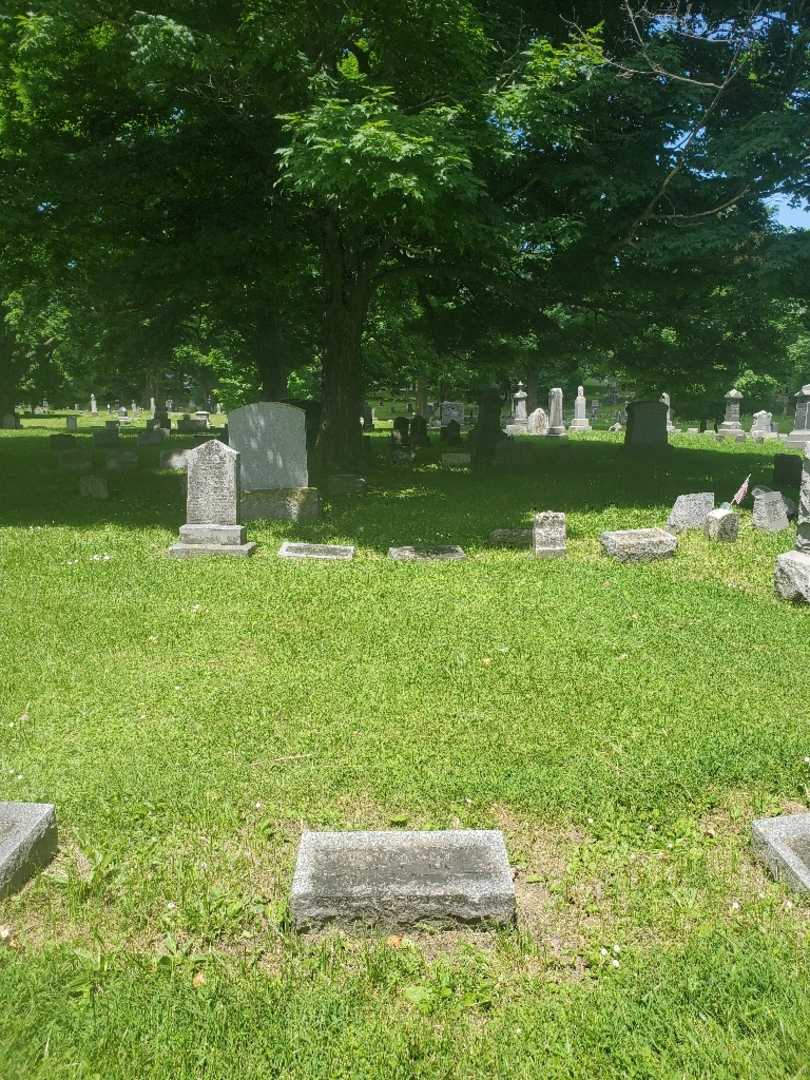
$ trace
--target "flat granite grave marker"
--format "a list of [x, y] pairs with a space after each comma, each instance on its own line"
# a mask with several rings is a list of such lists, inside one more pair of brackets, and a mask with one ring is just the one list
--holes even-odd
[[752, 844], [757, 857], [766, 864], [774, 877], [796, 891], [803, 893], [810, 892], [810, 812], [756, 820], [752, 825]]
[[58, 842], [55, 809], [51, 804], [0, 802], [0, 898], [20, 889], [36, 872], [48, 863], [56, 852]]
[[347, 927], [358, 924], [385, 929], [404, 929], [424, 924], [444, 928], [475, 925], [494, 926], [510, 925], [515, 919], [515, 891], [503, 836], [499, 830], [441, 830], [433, 831], [359, 832], [307, 832], [301, 837], [292, 887], [291, 910], [297, 930], [318, 930], [330, 924]]
[[667, 530], [659, 528], [606, 531], [601, 534], [600, 541], [605, 553], [621, 562], [644, 562], [674, 556], [678, 546], [677, 536]]
[[535, 514], [532, 535], [532, 541], [535, 558], [557, 558], [565, 555], [566, 547], [566, 521], [565, 514], [561, 512], [546, 511]]
[[397, 561], [443, 561], [462, 560], [466, 558], [465, 552], [461, 547], [453, 545], [436, 545], [418, 547], [410, 546], [392, 547], [388, 548], [388, 557]]
[[678, 496], [674, 504], [667, 521], [667, 527], [677, 533], [694, 529], [702, 529], [710, 512], [714, 510], [715, 502], [715, 496], [713, 492], [702, 492]]
[[257, 544], [246, 542], [246, 528], [239, 523], [240, 497], [240, 455], [236, 451], [214, 439], [206, 442], [188, 453], [187, 462], [187, 501], [186, 524], [180, 527], [180, 540], [168, 550], [170, 556], [180, 558], [208, 555], [238, 557], [248, 557], [255, 549]]
[[285, 541], [281, 546], [277, 555], [282, 558], [301, 559], [342, 560], [352, 560], [356, 550], [354, 546], [343, 545], [321, 544]]

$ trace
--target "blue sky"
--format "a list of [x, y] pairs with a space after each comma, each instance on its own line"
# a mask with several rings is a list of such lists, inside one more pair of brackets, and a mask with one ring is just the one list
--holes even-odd
[[787, 198], [783, 196], [777, 196], [768, 201], [770, 205], [776, 208], [778, 221], [783, 225], [793, 227], [810, 228], [810, 207], [805, 203], [802, 207], [792, 208], [787, 205]]

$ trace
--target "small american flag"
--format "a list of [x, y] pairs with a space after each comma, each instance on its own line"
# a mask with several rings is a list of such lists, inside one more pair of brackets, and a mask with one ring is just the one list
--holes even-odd
[[731, 501], [731, 505], [739, 505], [748, 493], [751, 474], [749, 474], [740, 487], [734, 496]]

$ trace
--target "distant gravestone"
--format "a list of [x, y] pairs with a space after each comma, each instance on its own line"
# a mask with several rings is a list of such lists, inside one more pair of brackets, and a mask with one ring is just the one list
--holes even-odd
[[702, 529], [710, 512], [714, 510], [715, 496], [713, 492], [703, 492], [678, 496], [668, 518], [667, 525], [672, 531], [679, 533], [684, 531]]
[[157, 445], [161, 444], [167, 436], [165, 430], [159, 427], [153, 427], [143, 432], [138, 436], [137, 443], [138, 447]]
[[55, 807], [50, 804], [9, 802], [0, 802], [0, 899], [21, 889], [36, 872], [48, 864], [56, 852], [58, 843]]
[[761, 410], [753, 414], [753, 420], [750, 434], [752, 438], [760, 440], [770, 440], [778, 438], [778, 433], [773, 430], [773, 422], [772, 413], [765, 410]]
[[465, 552], [461, 547], [453, 545], [436, 545], [419, 547], [410, 546], [390, 547], [388, 551], [388, 557], [393, 560], [398, 561], [458, 561], [466, 558]]
[[779, 532], [789, 528], [789, 520], [783, 496], [780, 492], [768, 491], [760, 491], [754, 497], [753, 515], [752, 520], [754, 528], [767, 532]]
[[501, 409], [501, 399], [500, 390], [495, 386], [487, 386], [480, 392], [478, 400], [478, 418], [475, 431], [471, 437], [472, 455], [477, 465], [488, 465], [493, 463], [498, 443], [505, 438], [501, 429], [500, 413]]
[[502, 832], [493, 830], [439, 830], [431, 831], [304, 833], [298, 851], [290, 905], [297, 930], [316, 930], [332, 924], [340, 926], [366, 925], [393, 930], [426, 925], [437, 927], [501, 926], [513, 923], [515, 916], [515, 889]]
[[577, 395], [574, 402], [574, 417], [570, 426], [570, 431], [586, 431], [591, 430], [591, 423], [587, 416], [587, 402], [584, 393], [584, 386], [578, 386]]
[[444, 441], [449, 445], [458, 445], [461, 441], [461, 426], [457, 421], [451, 419], [442, 429], [441, 433]]
[[567, 433], [563, 417], [563, 390], [559, 388], [552, 388], [549, 393], [549, 412], [547, 437], [565, 437]]
[[107, 499], [109, 494], [107, 481], [105, 477], [94, 475], [84, 475], [80, 477], [80, 485], [79, 490], [82, 497], [101, 499]]
[[673, 433], [677, 430], [672, 420], [672, 413], [670, 396], [667, 392], [663, 392], [660, 399], [665, 405], [667, 410], [666, 423], [666, 429], [668, 433]]
[[105, 421], [105, 430], [111, 432], [118, 433], [120, 429], [120, 425], [119, 420], [113, 420], [109, 421]]
[[777, 559], [774, 574], [774, 583], [776, 591], [782, 598], [810, 604], [810, 443], [805, 445], [805, 454], [803, 459], [799, 501], [797, 513], [798, 524], [795, 550], [780, 555]]
[[78, 417], [74, 415], [66, 416], [66, 427], [67, 431], [72, 432], [76, 432], [78, 429]]
[[529, 415], [527, 423], [527, 432], [529, 435], [542, 436], [548, 434], [548, 418], [546, 412], [539, 406]]
[[95, 395], [91, 393], [90, 402], [90, 411], [92, 415], [96, 415], [98, 411], [97, 403]]
[[659, 528], [620, 530], [603, 532], [600, 537], [600, 542], [605, 553], [621, 562], [644, 562], [674, 556], [678, 546], [678, 539], [672, 532]]
[[257, 544], [246, 542], [245, 527], [239, 523], [240, 509], [240, 454], [217, 440], [210, 440], [189, 452], [187, 460], [187, 495], [186, 524], [180, 527], [180, 541], [169, 549], [169, 554], [174, 557], [185, 558], [206, 555], [244, 557], [251, 555]]
[[745, 435], [740, 419], [741, 403], [743, 394], [734, 387], [725, 394], [726, 406], [725, 417], [718, 430], [718, 434], [725, 437], [730, 436], [736, 437]]
[[564, 557], [566, 550], [566, 521], [565, 514], [560, 512], [546, 511], [535, 514], [533, 529], [533, 547], [535, 557], [545, 559]]
[[733, 510], [721, 508], [712, 510], [707, 516], [704, 527], [704, 535], [711, 540], [718, 541], [733, 542], [737, 540], [739, 529], [739, 517]]
[[452, 421], [458, 424], [459, 431], [463, 425], [465, 416], [464, 402], [459, 402], [443, 401], [440, 405], [440, 426], [444, 428]]
[[787, 445], [803, 449], [810, 438], [810, 383], [800, 389], [795, 396], [796, 401], [793, 428], [786, 439]]
[[518, 385], [517, 390], [513, 396], [513, 405], [511, 422], [507, 425], [505, 430], [507, 435], [517, 435], [526, 434], [528, 430], [527, 401], [528, 396], [521, 381]]
[[361, 420], [364, 433], [368, 434], [374, 432], [374, 419], [373, 410], [368, 402], [364, 400], [362, 407], [362, 415]]
[[410, 434], [411, 444], [415, 447], [428, 447], [430, 443], [427, 420], [420, 415], [416, 415], [410, 419]]
[[627, 426], [625, 434], [625, 447], [647, 447], [668, 446], [667, 425], [667, 406], [659, 400], [638, 400], [629, 403], [627, 407]]
[[120, 445], [119, 433], [117, 423], [113, 429], [95, 429], [92, 433], [92, 438], [94, 447], [99, 448], [115, 447]]

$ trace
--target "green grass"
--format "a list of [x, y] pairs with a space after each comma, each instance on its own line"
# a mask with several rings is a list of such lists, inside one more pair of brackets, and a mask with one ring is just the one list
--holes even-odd
[[[384, 440], [376, 440], [366, 498], [336, 498], [316, 526], [258, 523], [248, 534], [261, 545], [253, 560], [176, 562], [163, 557], [183, 518], [183, 478], [154, 470], [159, 451], [150, 448], [138, 473], [112, 475], [109, 502], [78, 499], [78, 477], [56, 472], [45, 437], [65, 423], [37, 417], [20, 432], [0, 432], [0, 576], [4, 598], [0, 658], [0, 798], [53, 801], [60, 817], [61, 852], [53, 866], [18, 896], [0, 902], [0, 923], [13, 931], [11, 946], [0, 945], [0, 1076], [16, 1077], [810, 1077], [810, 907], [770, 880], [750, 857], [750, 819], [810, 803], [810, 719], [807, 708], [808, 611], [776, 601], [771, 583], [774, 560], [795, 538], [755, 533], [745, 510], [739, 543], [722, 547], [690, 533], [673, 561], [621, 567], [599, 554], [602, 529], [660, 524], [678, 493], [710, 489], [728, 499], [746, 475], [768, 484], [775, 445], [729, 445], [681, 435], [666, 454], [627, 456], [617, 437], [599, 434], [560, 444], [532, 441], [535, 463], [512, 470], [441, 472], [435, 446], [414, 470], [386, 467]], [[297, 842], [303, 827], [384, 828], [503, 827], [516, 874], [521, 921], [512, 932], [298, 938], [290, 930], [286, 904]], [[568, 558], [548, 563], [485, 545], [490, 529], [527, 523], [537, 508], [568, 512]], [[357, 543], [359, 557], [347, 564], [290, 564], [274, 557], [282, 538]], [[460, 542], [470, 557], [462, 564], [407, 565], [384, 559], [390, 543]]]

